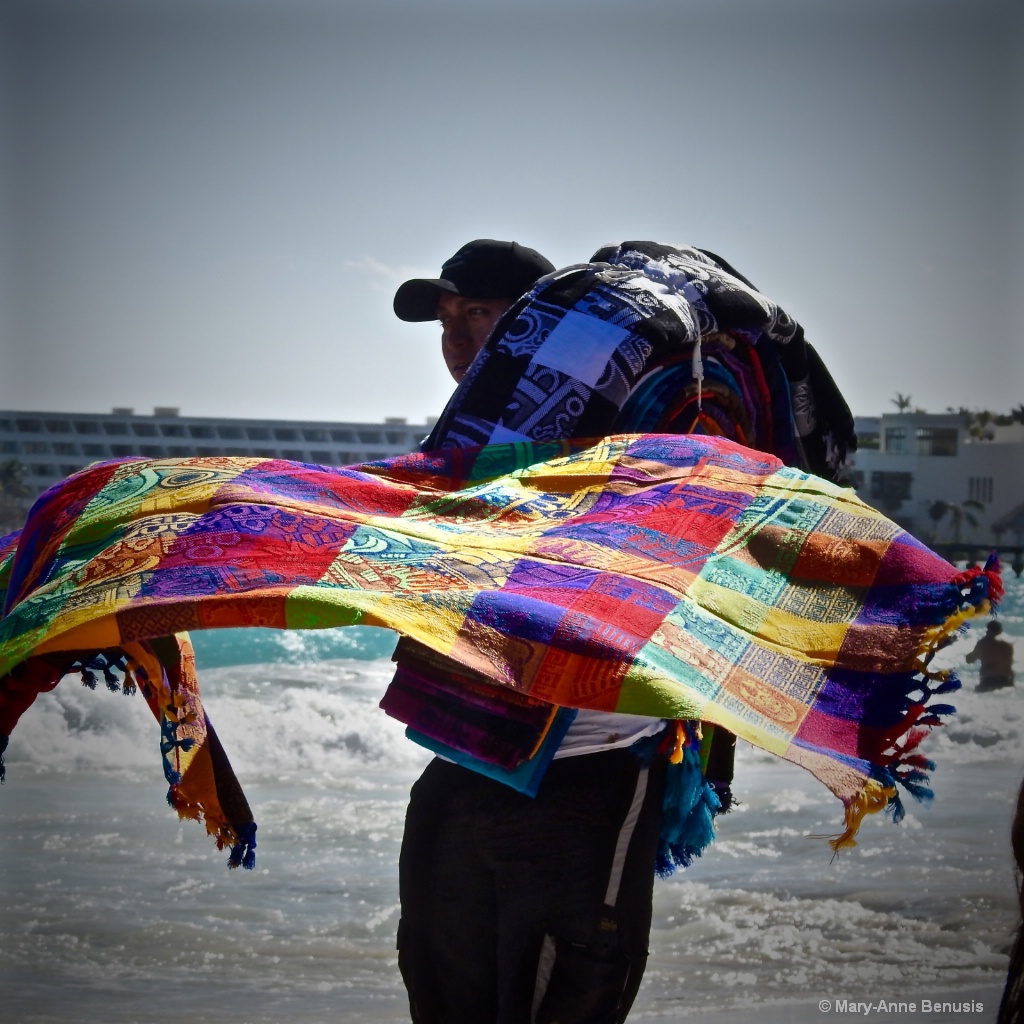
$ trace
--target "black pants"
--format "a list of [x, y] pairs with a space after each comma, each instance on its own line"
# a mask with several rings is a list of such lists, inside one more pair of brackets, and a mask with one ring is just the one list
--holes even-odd
[[635, 997], [646, 962], [664, 764], [644, 765], [627, 749], [555, 760], [535, 799], [444, 760], [432, 761], [412, 790], [400, 863], [401, 920], [399, 927], [399, 963], [409, 994], [414, 1024], [584, 1024], [615, 1024], [624, 1020]]

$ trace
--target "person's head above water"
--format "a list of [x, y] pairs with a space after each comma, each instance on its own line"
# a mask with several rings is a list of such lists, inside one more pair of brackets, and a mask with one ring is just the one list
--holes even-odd
[[536, 251], [514, 242], [485, 239], [477, 239], [465, 245], [443, 265], [439, 279], [413, 279], [402, 284], [395, 294], [393, 306], [397, 317], [408, 322], [439, 320], [442, 327], [442, 354], [451, 375], [457, 382], [461, 380], [502, 314], [541, 277], [555, 269], [553, 264]]
[[998, 620], [991, 620], [987, 625], [986, 633], [990, 636], [996, 636], [1002, 633], [1003, 629], [1001, 624]]

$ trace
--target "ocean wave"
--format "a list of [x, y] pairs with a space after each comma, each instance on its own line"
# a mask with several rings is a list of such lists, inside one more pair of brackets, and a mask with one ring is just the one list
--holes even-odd
[[686, 963], [688, 980], [695, 989], [713, 991], [722, 1002], [735, 1006], [751, 999], [798, 998], [819, 1000], [823, 994], [873, 993], [873, 1001], [919, 999], [940, 987], [946, 989], [981, 983], [998, 991], [999, 972], [1005, 971], [1005, 955], [994, 950], [1002, 936], [999, 929], [976, 929], [970, 934], [946, 927], [943, 921], [868, 908], [851, 899], [834, 899], [820, 893], [811, 899], [725, 886], [715, 888], [683, 879], [656, 887], [651, 956], [644, 979], [647, 1001], [672, 1000], [679, 985], [679, 964]]
[[[329, 785], [332, 779], [347, 779], [369, 764], [409, 769], [426, 760], [423, 750], [406, 740], [403, 726], [385, 715], [377, 706], [394, 668], [389, 661], [332, 660], [311, 664], [239, 665], [200, 672], [205, 706], [237, 773], [250, 779], [280, 779], [299, 774], [313, 784]], [[19, 723], [5, 757], [9, 769], [71, 773], [91, 770], [136, 775], [141, 771], [159, 770], [159, 729], [142, 697], [89, 689], [68, 677], [53, 692], [41, 695]]]

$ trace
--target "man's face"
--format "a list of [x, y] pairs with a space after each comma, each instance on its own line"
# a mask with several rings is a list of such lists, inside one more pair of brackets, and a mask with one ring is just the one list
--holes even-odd
[[453, 379], [458, 383], [462, 380], [473, 360], [485, 343], [493, 327], [501, 316], [512, 304], [515, 299], [472, 299], [443, 292], [438, 302], [437, 316], [442, 328], [442, 354], [446, 365]]

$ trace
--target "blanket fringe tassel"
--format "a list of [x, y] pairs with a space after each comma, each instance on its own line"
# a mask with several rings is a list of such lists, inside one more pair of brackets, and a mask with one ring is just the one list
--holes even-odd
[[664, 878], [670, 876], [677, 867], [688, 867], [715, 839], [714, 818], [722, 809], [722, 803], [714, 786], [704, 778], [700, 753], [701, 739], [700, 722], [675, 722], [675, 733], [669, 732], [671, 748], [666, 769], [662, 810], [662, 821], [656, 865], [657, 874]]
[[843, 832], [829, 838], [829, 845], [835, 853], [842, 849], [853, 847], [857, 845], [855, 837], [865, 816], [885, 809], [894, 800], [898, 801], [897, 792], [894, 786], [886, 786], [874, 780], [868, 780], [864, 789], [845, 806], [845, 828]]
[[179, 820], [193, 820], [205, 824], [207, 832], [213, 836], [218, 850], [229, 849], [228, 868], [241, 867], [250, 871], [255, 868], [257, 843], [256, 838], [257, 824], [251, 821], [241, 825], [213, 822], [201, 807], [186, 801], [177, 790], [174, 784], [167, 791], [167, 804], [178, 813]]
[[998, 554], [993, 550], [983, 568], [973, 567], [957, 575], [952, 582], [960, 591], [960, 604], [932, 633], [915, 662], [914, 668], [919, 681], [916, 691], [922, 695], [909, 702], [901, 735], [887, 749], [888, 761], [881, 773], [882, 779], [869, 779], [861, 792], [845, 804], [845, 830], [828, 839], [833, 852], [856, 846], [856, 835], [865, 816], [880, 811], [890, 812], [896, 824], [903, 819], [905, 812], [896, 787], [901, 786], [919, 801], [929, 801], [934, 794], [927, 784], [935, 763], [915, 751], [932, 727], [943, 724], [942, 719], [956, 712], [953, 705], [931, 703], [931, 697], [959, 690], [961, 682], [950, 670], [933, 671], [928, 667], [935, 654], [965, 628], [967, 620], [992, 610], [1005, 595]]

